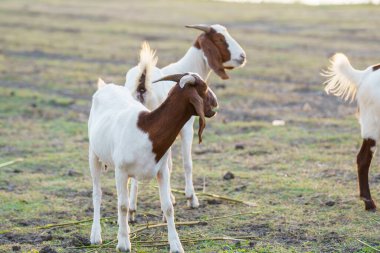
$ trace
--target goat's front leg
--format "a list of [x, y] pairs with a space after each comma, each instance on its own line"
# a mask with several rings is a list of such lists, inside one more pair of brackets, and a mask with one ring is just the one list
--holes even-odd
[[370, 139], [364, 139], [360, 150], [357, 156], [358, 175], [359, 183], [360, 194], [360, 198], [364, 201], [366, 210], [375, 210], [376, 206], [374, 202], [371, 197], [369, 185], [368, 180], [368, 174], [371, 162], [376, 146], [376, 140]]
[[192, 153], [191, 155], [192, 150], [193, 134], [194, 133], [193, 129], [193, 125], [195, 117], [191, 117], [191, 118], [184, 126], [181, 131], [182, 147], [183, 162], [183, 166], [185, 171], [185, 194], [188, 201], [188, 206], [192, 208], [199, 208], [199, 201], [195, 193], [193, 184], [192, 171], [193, 167], [192, 160]]
[[134, 222], [135, 222], [135, 215], [137, 208], [137, 204], [138, 186], [138, 180], [133, 178], [131, 178], [130, 192], [129, 211], [129, 221]]
[[[138, 186], [138, 180], [133, 178], [131, 178], [130, 192], [129, 211], [129, 221], [131, 222], [135, 222], [135, 216], [137, 208], [137, 204]], [[171, 174], [172, 171], [172, 165], [173, 167], [172, 159], [172, 155], [171, 148], [169, 148], [168, 153], [168, 158], [167, 163], [168, 161], [168, 167]], [[175, 197], [171, 191], [171, 200], [174, 206], [176, 204]], [[165, 223], [164, 217], [163, 215], [163, 219]]]
[[[168, 166], [170, 174], [172, 173], [173, 162], [172, 161], [172, 156], [171, 147], [170, 147], [167, 153], [168, 153], [168, 158], [167, 163], [168, 161]], [[176, 202], [175, 197], [171, 191], [171, 200], [173, 205], [176, 205]]]
[[101, 244], [102, 242], [101, 234], [100, 215], [100, 209], [102, 194], [100, 181], [101, 173], [101, 164], [96, 156], [90, 148], [89, 150], [89, 165], [92, 179], [93, 187], [93, 221], [90, 240], [91, 244]]
[[170, 194], [170, 175], [168, 167], [165, 161], [163, 166], [158, 173], [157, 177], [159, 188], [161, 204], [161, 208], [166, 219], [168, 228], [168, 239], [170, 246], [170, 252], [174, 253], [175, 252], [177, 253], [184, 252], [175, 227], [174, 216], [174, 210], [173, 205], [171, 201]]
[[126, 172], [122, 169], [115, 167], [115, 176], [116, 184], [118, 199], [118, 222], [119, 226], [118, 235], [118, 242], [116, 250], [124, 252], [130, 252], [131, 248], [131, 245], [129, 237], [129, 231], [130, 231], [128, 223], [128, 211], [129, 207], [128, 196], [128, 176]]

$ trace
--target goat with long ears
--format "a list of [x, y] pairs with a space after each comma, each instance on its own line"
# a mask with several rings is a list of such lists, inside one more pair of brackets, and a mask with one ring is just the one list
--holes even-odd
[[[142, 47], [139, 65], [128, 71], [125, 85], [132, 93], [137, 94], [134, 98], [144, 97], [144, 104], [150, 109], [155, 109], [158, 105], [164, 101], [174, 84], [173, 82], [167, 81], [159, 85], [152, 85], [146, 80], [147, 75], [142, 75], [145, 68], [151, 69], [150, 80], [155, 80], [160, 78], [165, 75], [190, 72], [198, 73], [202, 79], [207, 80], [209, 75], [213, 70], [221, 79], [228, 79], [227, 71], [225, 71], [244, 66], [246, 62], [246, 55], [244, 51], [234, 38], [230, 35], [225, 27], [217, 24], [215, 25], [187, 25], [188, 28], [196, 29], [202, 31], [193, 44], [181, 59], [161, 69], [156, 67], [152, 68], [148, 65], [144, 64], [147, 54], [153, 57], [154, 53], [145, 42]], [[196, 208], [200, 205], [194, 190], [192, 175], [193, 164], [191, 152], [194, 132], [193, 128], [194, 120], [193, 116], [185, 125], [180, 133], [182, 144], [183, 165], [185, 172], [185, 194], [188, 200], [188, 206], [192, 208]], [[137, 189], [138, 185], [136, 181], [132, 179], [131, 188], [131, 219], [134, 220], [134, 214], [137, 208]], [[169, 153], [169, 168], [172, 169], [171, 155]], [[135, 90], [146, 91], [144, 94]], [[199, 134], [203, 127], [199, 127]], [[174, 196], [172, 198], [174, 202]]]
[[[199, 126], [198, 133], [199, 143], [203, 142], [202, 141], [202, 134], [204, 129], [206, 125], [205, 116], [210, 117], [214, 116], [215, 112], [209, 107], [217, 108], [218, 106], [215, 95], [211, 89], [207, 88], [207, 100], [208, 102], [206, 106], [207, 108], [206, 116], [204, 112], [204, 107], [203, 98], [197, 94], [195, 94], [190, 98], [190, 102], [193, 106], [196, 113], [199, 117]], [[188, 73], [186, 74], [180, 74], [170, 75], [162, 78], [153, 82], [154, 83], [164, 81], [171, 81], [178, 82], [180, 87], [184, 88], [185, 84], [187, 83], [191, 85], [196, 85], [196, 78], [201, 78], [195, 73]]]
[[115, 168], [115, 176], [118, 199], [118, 222], [119, 226], [117, 250], [121, 251], [130, 252], [131, 248], [128, 220], [130, 204], [128, 198], [128, 178], [135, 178], [141, 180], [156, 177], [159, 185], [159, 191], [162, 211], [167, 222], [168, 230], [168, 239], [171, 252], [184, 252], [175, 227], [174, 218], [174, 210], [170, 195], [170, 173], [168, 165], [168, 150], [178, 135], [181, 129], [192, 116], [201, 116], [200, 141], [205, 122], [205, 117], [211, 117], [215, 115], [214, 108], [218, 106], [216, 97], [199, 75], [191, 73], [167, 76], [161, 79], [172, 81], [176, 83], [170, 92], [167, 98], [157, 109], [150, 111], [133, 97], [128, 90], [123, 87], [112, 84], [106, 84], [100, 79], [98, 83], [98, 90], [93, 96], [92, 105], [88, 124], [89, 140], [89, 162], [93, 184], [93, 195], [94, 215], [91, 233], [91, 244], [102, 244], [100, 220], [100, 206], [102, 194], [100, 184], [100, 177], [102, 164]]

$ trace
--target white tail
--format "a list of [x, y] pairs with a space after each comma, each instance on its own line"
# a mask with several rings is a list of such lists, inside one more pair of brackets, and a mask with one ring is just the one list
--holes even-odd
[[152, 69], [156, 66], [158, 59], [155, 54], [156, 54], [156, 52], [150, 48], [149, 44], [147, 42], [143, 42], [140, 53], [140, 61], [138, 65], [139, 67], [139, 73], [136, 78], [135, 87], [135, 92], [137, 95], [138, 100], [142, 103], [145, 104], [145, 93], [149, 93], [151, 90], [151, 79]]
[[356, 97], [357, 90], [364, 75], [366, 71], [355, 70], [351, 65], [348, 59], [345, 55], [341, 53], [337, 53], [332, 57], [330, 61], [331, 65], [329, 67], [326, 71], [322, 72], [322, 75], [329, 78], [325, 83], [325, 90], [327, 94], [332, 94], [336, 96], [340, 97], [345, 100], [350, 100], [351, 103]]
[[105, 86], [107, 84], [100, 78], [98, 78], [98, 84], [97, 82], [98, 89], [99, 89]]

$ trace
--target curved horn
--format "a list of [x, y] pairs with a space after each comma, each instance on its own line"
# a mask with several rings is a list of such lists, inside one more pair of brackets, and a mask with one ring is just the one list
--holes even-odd
[[184, 87], [187, 83], [194, 84], [195, 82], [195, 77], [193, 75], [189, 74], [184, 76], [180, 79], [179, 85], [181, 88], [185, 88]]
[[162, 81], [173, 81], [178, 83], [181, 79], [183, 76], [188, 75], [188, 73], [184, 73], [182, 74], [175, 74], [166, 76], [152, 82], [152, 83], [156, 83]]
[[201, 24], [197, 25], [187, 25], [184, 27], [197, 29], [203, 31], [207, 33], [211, 31], [211, 27], [210, 25], [206, 25]]

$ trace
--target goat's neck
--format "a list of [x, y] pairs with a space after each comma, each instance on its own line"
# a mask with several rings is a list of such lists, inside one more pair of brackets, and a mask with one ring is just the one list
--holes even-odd
[[153, 145], [153, 151], [156, 156], [156, 162], [158, 162], [170, 147], [187, 121], [191, 118], [192, 114], [191, 108], [188, 103], [178, 91], [179, 87], [176, 87], [168, 97], [158, 108], [151, 112], [142, 112], [139, 117], [138, 125], [144, 132], [148, 133]]
[[197, 73], [201, 76], [203, 80], [207, 80], [208, 77], [211, 72], [211, 70], [208, 65], [207, 62], [204, 57], [202, 50], [193, 46], [188, 49], [188, 50], [184, 56], [178, 61], [167, 66], [161, 69], [164, 75], [191, 72]]

